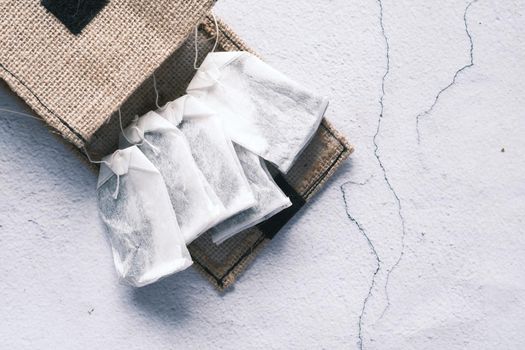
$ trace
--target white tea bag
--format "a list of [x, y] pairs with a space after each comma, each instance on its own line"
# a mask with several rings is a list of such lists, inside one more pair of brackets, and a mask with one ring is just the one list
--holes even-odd
[[219, 244], [236, 234], [261, 222], [271, 217], [286, 208], [291, 206], [291, 202], [274, 181], [262, 159], [255, 154], [236, 144], [234, 146], [250, 185], [257, 199], [257, 204], [253, 207], [219, 224], [212, 229], [212, 239], [214, 243]]
[[224, 206], [225, 210], [219, 221], [222, 221], [247, 209], [252, 207], [256, 204], [256, 200], [231, 142], [224, 132], [221, 121], [214, 113], [194, 97], [185, 95], [167, 104], [158, 110], [159, 114], [175, 125], [177, 125], [187, 138], [195, 161]]
[[192, 155], [188, 142], [180, 130], [155, 112], [149, 112], [143, 116], [133, 121], [123, 132], [120, 139], [121, 145], [136, 144], [144, 154], [157, 168], [164, 179], [178, 221], [183, 235], [187, 244], [191, 243], [196, 238], [218, 222], [222, 216], [225, 209], [198, 167]]
[[115, 266], [120, 278], [132, 285], [138, 287], [152, 283], [159, 279], [184, 269], [191, 265], [192, 261], [179, 228], [164, 182], [159, 172], [137, 147], [131, 147], [123, 150], [118, 150], [105, 158], [101, 164], [97, 188], [99, 211], [107, 230], [112, 249]]
[[187, 89], [187, 93], [197, 97], [221, 117], [225, 128], [232, 140], [276, 165], [282, 172], [286, 173], [317, 130], [328, 104], [327, 99], [317, 96], [248, 52], [214, 52], [208, 54]]

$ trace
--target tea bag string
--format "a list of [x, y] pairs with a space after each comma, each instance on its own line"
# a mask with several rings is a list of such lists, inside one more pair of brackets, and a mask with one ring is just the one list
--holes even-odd
[[25, 112], [20, 112], [3, 108], [0, 108], [0, 111], [9, 113], [23, 116], [37, 120], [42, 121], [44, 120], [42, 119], [37, 117], [30, 114], [24, 113]]
[[[0, 108], [0, 111], [17, 115], [41, 121], [43, 121], [42, 119], [30, 114], [26, 113], [3, 108]], [[108, 168], [111, 164], [111, 163], [105, 160], [96, 161], [91, 158], [85, 146], [82, 146], [81, 148], [86, 156], [89, 162], [93, 164], [104, 164], [108, 166]], [[116, 188], [112, 196], [115, 200], [118, 196], [120, 179], [118, 178], [120, 177], [117, 173], [117, 183]], [[53, 130], [49, 130], [53, 133], [61, 135], [59, 133]], [[117, 152], [115, 152], [112, 156], [112, 160], [114, 159], [113, 158]]]
[[[136, 144], [137, 146], [141, 146], [144, 144], [148, 145], [151, 148], [155, 155], [158, 155], [160, 152], [159, 148], [157, 147], [145, 138], [144, 135], [143, 131], [135, 125], [131, 127], [132, 130], [136, 130], [137, 134], [141, 138], [141, 142], [139, 143], [134, 143], [133, 141], [129, 140], [124, 131], [122, 123], [121, 109], [119, 107], [118, 111], [119, 115], [119, 123], [121, 132], [123, 136], [129, 144]], [[135, 120], [139, 117], [135, 116]]]
[[[102, 163], [109, 167], [110, 167], [111, 164], [114, 158], [120, 150], [115, 151], [112, 155], [111, 157], [111, 161], [109, 162], [105, 160], [96, 161], [91, 159], [91, 158], [85, 147], [82, 147], [89, 161], [93, 164], [102, 164]], [[117, 177], [117, 181], [115, 190], [112, 195], [113, 199], [117, 199], [118, 198], [120, 183], [120, 175], [115, 173]]]
[[131, 129], [136, 130], [137, 133], [140, 137], [141, 135], [142, 142], [136, 145], [140, 145], [145, 144], [147, 145], [152, 149], [155, 155], [158, 155], [160, 152], [159, 148], [154, 145], [154, 144], [147, 140], [143, 134], [143, 131], [137, 126], [132, 126]]
[[161, 108], [159, 104], [159, 92], [157, 88], [157, 83], [155, 75], [155, 72], [152, 73], [153, 81], [153, 85], [155, 93], [155, 103], [157, 108], [159, 109]]
[[[197, 66], [199, 51], [198, 43], [199, 45], [198, 36], [198, 29], [199, 25], [197, 24], [195, 27], [194, 36], [195, 34], [194, 42], [195, 46], [195, 50], [194, 69], [198, 70], [199, 67]], [[212, 11], [212, 16], [214, 21], [215, 27], [215, 42], [211, 52], [215, 52], [219, 42], [219, 28], [217, 19], [214, 13]]]
[[[43, 119], [27, 113], [15, 111], [10, 109], [0, 108], [0, 111], [13, 114], [18, 115], [37, 120], [42, 121], [43, 121]], [[97, 164], [106, 163], [104, 164], [109, 165], [110, 164], [106, 161], [102, 160], [100, 161], [96, 161], [92, 160], [89, 154], [85, 148], [86, 147], [82, 147], [82, 148], [90, 163]], [[56, 134], [60, 134], [53, 130], [49, 130]]]

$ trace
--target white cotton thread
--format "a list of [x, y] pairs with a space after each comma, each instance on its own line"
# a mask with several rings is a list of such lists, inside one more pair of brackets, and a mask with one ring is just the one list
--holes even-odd
[[[27, 113], [15, 111], [13, 110], [2, 108], [0, 108], [0, 111], [18, 115], [33, 119], [40, 121], [44, 121], [43, 119], [32, 115]], [[61, 136], [63, 135], [61, 133], [56, 131], [49, 128], [49, 131], [54, 134]]]
[[23, 116], [27, 116], [26, 117], [41, 121], [43, 121], [43, 119], [37, 117], [23, 112], [19, 112], [12, 110], [1, 108], [0, 107], [0, 111], [6, 112]]
[[[0, 111], [14, 114], [41, 121], [43, 121], [43, 119], [27, 113], [21, 112], [16, 111], [3, 108], [0, 108]], [[92, 160], [86, 148], [83, 146], [82, 148], [90, 163], [95, 164], [99, 164], [104, 163], [108, 166], [110, 164], [106, 161], [100, 160], [102, 161], [96, 161]], [[50, 132], [60, 135], [59, 133], [53, 130], [50, 130]]]
[[117, 200], [116, 199], [118, 198], [120, 182], [120, 175], [118, 174], [116, 174], [117, 178], [117, 181], [116, 188], [113, 194], [112, 195], [113, 199]]
[[[82, 148], [90, 163], [95, 164], [104, 164], [109, 167], [111, 166], [111, 163], [116, 155], [118, 154], [120, 150], [115, 151], [111, 157], [111, 162], [110, 162], [103, 160], [98, 161], [92, 160], [90, 156], [85, 147], [82, 147]], [[115, 190], [112, 195], [112, 196], [115, 200], [118, 198], [120, 183], [120, 176], [119, 174], [115, 174], [117, 177], [117, 182]]]
[[107, 165], [108, 167], [110, 164], [110, 163], [104, 160], [96, 161], [91, 159], [91, 158], [85, 147], [82, 147], [83, 150], [88, 159], [89, 162], [93, 164], [102, 164], [102, 163]]
[[[102, 164], [102, 163], [109, 167], [110, 167], [111, 163], [105, 160], [97, 161], [92, 160], [89, 154], [85, 148], [86, 147], [82, 147], [90, 163], [95, 164]], [[117, 178], [117, 182], [115, 190], [112, 195], [113, 199], [117, 199], [118, 198], [120, 182], [120, 175], [116, 173]], [[111, 158], [112, 162], [115, 155], [120, 151], [116, 150], [118, 151], [114, 152]]]
[[214, 13], [212, 11], [212, 16], [213, 18], [216, 31], [216, 36], [214, 45], [211, 52], [215, 52], [216, 49], [218, 45], [219, 39], [219, 28], [217, 19]]
[[157, 108], [160, 108], [159, 101], [159, 92], [157, 87], [157, 83], [155, 75], [155, 73], [154, 71], [152, 75], [153, 79], [153, 85], [156, 96], [155, 99], [155, 103]]
[[[21, 112], [16, 111], [3, 108], [0, 108], [0, 111], [14, 114], [41, 121], [43, 121], [43, 119], [27, 113]], [[110, 168], [111, 163], [105, 160], [96, 161], [92, 159], [84, 145], [81, 148], [86, 156], [88, 160], [91, 164], [104, 164]], [[115, 191], [112, 195], [114, 199], [118, 198], [120, 183], [120, 175], [116, 174], [117, 176], [117, 183]], [[119, 151], [117, 150], [112, 156], [112, 160]], [[53, 130], [49, 130], [53, 133], [61, 135]], [[120, 115], [120, 108], [119, 110], [119, 117]]]
[[[198, 47], [199, 40], [198, 42], [198, 29], [199, 25], [198, 23], [195, 27], [194, 33], [195, 37], [194, 36], [195, 49], [194, 70], [198, 70], [199, 67], [197, 66], [199, 50]], [[215, 27], [215, 42], [211, 52], [215, 52], [217, 48], [219, 41], [219, 28], [217, 19], [214, 13], [212, 11], [212, 16], [214, 21]]]
[[[155, 155], [158, 155], [160, 152], [159, 148], [154, 145], [149, 141], [145, 139], [144, 134], [144, 132], [139, 128], [136, 125], [131, 127], [131, 129], [136, 130], [137, 134], [141, 140], [141, 142], [140, 143], [136, 143], [128, 139], [125, 132], [124, 131], [122, 123], [122, 119], [121, 112], [120, 108], [118, 109], [119, 115], [119, 124], [121, 132], [121, 133], [127, 142], [132, 145], [135, 144], [138, 146], [140, 146], [144, 144], [148, 145], [153, 151]], [[138, 120], [138, 116], [135, 116], [134, 121]]]
[[134, 144], [133, 142], [128, 139], [125, 133], [123, 128], [122, 121], [121, 109], [119, 107], [118, 111], [119, 117], [119, 124], [121, 133], [126, 140], [129, 144]]
[[143, 130], [142, 130], [137, 126], [132, 126], [131, 129], [136, 130], [136, 131], [138, 135], [141, 140], [141, 142], [136, 145], [140, 145], [138, 146], [145, 144], [149, 146], [153, 151], [155, 155], [158, 155], [160, 152], [159, 148], [154, 145], [149, 141], [145, 138]]

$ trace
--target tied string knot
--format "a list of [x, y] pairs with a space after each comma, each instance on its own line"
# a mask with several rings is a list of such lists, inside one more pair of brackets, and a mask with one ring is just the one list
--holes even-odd
[[118, 174], [116, 174], [117, 178], [117, 182], [115, 190], [113, 194], [112, 195], [113, 199], [117, 200], [116, 199], [118, 198], [120, 182], [120, 175]]
[[[195, 70], [199, 70], [198, 69], [199, 43], [199, 25], [198, 23], [195, 27], [194, 34], [194, 46], [195, 50], [194, 67]], [[215, 41], [212, 49], [211, 52], [215, 52], [219, 43], [219, 27], [217, 19], [214, 13], [212, 11], [212, 15], [215, 27]]]
[[[113, 194], [112, 195], [113, 199], [115, 199], [115, 201], [118, 197], [120, 185], [120, 176], [122, 175], [120, 169], [117, 168], [117, 170], [115, 173], [117, 177], [117, 181], [115, 190]], [[120, 158], [120, 150], [116, 150], [111, 157], [111, 163], [115, 163], [116, 161], [117, 165]]]
[[221, 73], [220, 69], [217, 67], [213, 67], [213, 68], [196, 73], [201, 76], [203, 80], [209, 88], [210, 87], [216, 85], [221, 85], [220, 79]]
[[132, 127], [131, 125], [131, 130], [135, 130], [140, 141], [140, 142], [135, 144], [138, 146], [141, 146], [145, 144], [149, 146], [151, 148], [155, 155], [158, 155], [160, 152], [159, 148], [157, 147], [152, 143], [146, 139], [144, 132], [144, 130], [140, 129], [137, 125], [133, 125]]
[[210, 89], [214, 87], [220, 87], [225, 88], [225, 85], [219, 80], [222, 74], [220, 68], [215, 66], [211, 66], [206, 69], [200, 68], [195, 75], [194, 79], [190, 83], [186, 91], [190, 94], [205, 90]]
[[121, 133], [128, 143], [133, 145], [134, 144], [138, 146], [142, 146], [144, 144], [148, 145], [153, 151], [155, 155], [158, 155], [160, 152], [159, 148], [154, 145], [149, 141], [145, 138], [145, 134], [143, 130], [137, 126], [138, 116], [135, 116], [132, 122], [133, 125], [129, 127], [131, 130], [135, 130], [140, 141], [136, 142], [129, 139], [128, 136], [123, 128], [122, 121], [122, 117], [120, 107], [118, 111], [119, 113], [119, 122]]
[[118, 196], [120, 187], [120, 176], [126, 174], [128, 170], [127, 164], [123, 164], [122, 154], [121, 156], [120, 150], [115, 151], [110, 158], [110, 161], [104, 160], [97, 161], [92, 159], [91, 158], [85, 147], [82, 147], [90, 163], [95, 164], [104, 164], [113, 171], [113, 172], [117, 177], [117, 181], [115, 190], [112, 195], [113, 199], [117, 200]]

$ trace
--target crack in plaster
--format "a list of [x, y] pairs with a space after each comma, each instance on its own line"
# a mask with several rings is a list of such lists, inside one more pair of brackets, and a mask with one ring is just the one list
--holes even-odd
[[[376, 131], [373, 137], [374, 155], [382, 172], [383, 178], [394, 198], [397, 206], [397, 211], [401, 224], [401, 247], [398, 259], [395, 262], [387, 271], [384, 288], [386, 301], [386, 305], [381, 314], [380, 319], [385, 315], [390, 306], [390, 301], [388, 289], [391, 274], [399, 265], [405, 253], [405, 240], [406, 234], [405, 219], [402, 212], [402, 204], [399, 196], [391, 183], [387, 172], [379, 153], [379, 147], [377, 140], [380, 134], [384, 112], [385, 83], [390, 71], [390, 47], [388, 38], [384, 27], [383, 6], [382, 0], [377, 0], [379, 7], [379, 20], [381, 31], [385, 44], [386, 67], [385, 72], [381, 79], [381, 94], [379, 99], [380, 111], [378, 118]], [[372, 281], [365, 299], [360, 313], [358, 326], [359, 348], [361, 350], [364, 348], [362, 335], [363, 317], [366, 310], [367, 303], [372, 296], [372, 292], [376, 282], [376, 278], [381, 268], [382, 262], [373, 244], [365, 230], [361, 225], [349, 212], [344, 186], [348, 184], [352, 184], [365, 185], [368, 180], [363, 183], [347, 182], [341, 185], [341, 190], [343, 194], [343, 199], [345, 203], [345, 209], [348, 217], [357, 227], [366, 240], [376, 258], [377, 265], [372, 277]]]
[[399, 196], [391, 183], [385, 167], [379, 154], [379, 147], [377, 140], [381, 130], [382, 121], [384, 116], [384, 108], [385, 86], [386, 79], [390, 71], [390, 47], [388, 38], [385, 31], [383, 13], [383, 7], [382, 0], [378, 0], [378, 3], [380, 11], [379, 16], [381, 31], [386, 47], [386, 69], [381, 82], [381, 95], [379, 100], [380, 108], [380, 112], [378, 120], [376, 132], [373, 138], [374, 150], [374, 154], [382, 171], [383, 177], [390, 191], [394, 197], [397, 205], [397, 211], [401, 224], [401, 246], [400, 253], [398, 258], [391, 268], [387, 270], [386, 280], [384, 288], [387, 304], [379, 319], [381, 319], [387, 311], [390, 306], [390, 300], [388, 290], [389, 283], [391, 274], [399, 265], [405, 253], [405, 242], [406, 232], [405, 219], [402, 212], [402, 204]]
[[349, 210], [348, 203], [346, 196], [345, 185], [352, 184], [362, 186], [366, 185], [369, 181], [371, 177], [364, 182], [360, 183], [349, 181], [346, 182], [341, 185], [340, 188], [342, 194], [345, 207], [346, 214], [349, 220], [355, 224], [358, 229], [365, 239], [370, 249], [374, 256], [376, 263], [376, 267], [373, 273], [370, 285], [366, 296], [363, 302], [361, 310], [358, 321], [358, 343], [359, 349], [363, 350], [363, 340], [362, 336], [363, 326], [363, 319], [366, 309], [368, 302], [371, 296], [376, 283], [376, 278], [381, 268], [382, 263], [380, 258], [378, 254], [372, 241], [363, 227], [351, 214]]
[[437, 93], [431, 106], [427, 109], [416, 116], [416, 123], [417, 141], [420, 145], [420, 138], [421, 138], [419, 125], [421, 118], [425, 117], [432, 113], [440, 98], [443, 93], [456, 84], [457, 79], [460, 74], [466, 70], [474, 65], [474, 60], [473, 56], [474, 46], [473, 39], [468, 26], [467, 15], [470, 8], [477, 0], [473, 0], [467, 4], [463, 16], [464, 25], [466, 34], [468, 38], [470, 45], [470, 59], [469, 63], [463, 66], [456, 71], [450, 83], [443, 88]]

